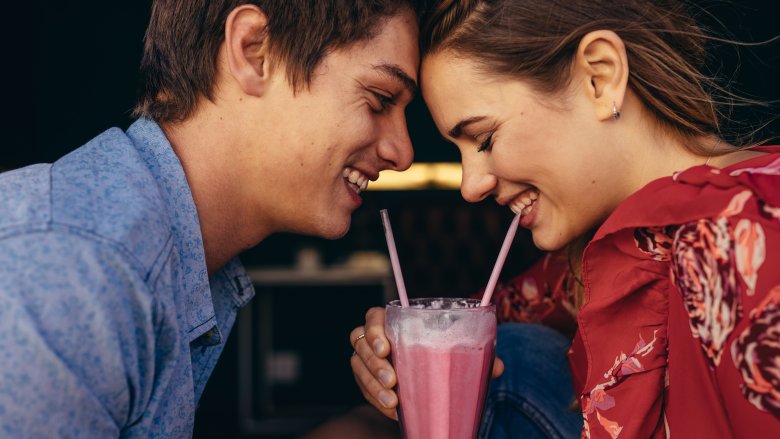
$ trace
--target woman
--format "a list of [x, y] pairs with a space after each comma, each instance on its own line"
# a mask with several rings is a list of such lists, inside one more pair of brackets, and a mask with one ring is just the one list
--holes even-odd
[[[600, 438], [688, 437], [693, 438], [780, 437], [780, 239], [780, 147], [747, 148], [722, 136], [720, 99], [733, 97], [700, 71], [704, 63], [706, 38], [679, 1], [605, 0], [550, 2], [543, 8], [531, 0], [442, 1], [435, 7], [423, 36], [422, 93], [441, 134], [459, 148], [463, 163], [462, 195], [470, 203], [492, 197], [522, 217], [521, 225], [531, 230], [535, 246], [555, 253], [497, 297], [501, 316], [513, 320], [549, 320], [561, 310], [576, 312], [577, 331], [568, 354], [572, 369], [550, 377], [544, 356], [534, 366], [527, 353], [561, 354], [560, 334], [516, 335], [539, 329], [531, 324], [499, 332], [498, 348], [511, 382], [494, 381], [483, 422], [482, 437], [509, 437], [528, 427], [530, 437], [577, 436]], [[356, 352], [350, 363], [366, 399], [391, 418], [395, 416], [394, 374], [387, 359], [390, 349], [382, 330], [383, 312], [375, 308], [351, 335]], [[572, 423], [565, 388], [548, 389], [538, 411], [534, 400], [522, 401], [535, 379], [557, 382], [573, 381], [579, 414]], [[528, 298], [529, 288], [535, 288], [528, 313], [516, 304]], [[519, 384], [513, 378], [541, 372]]]

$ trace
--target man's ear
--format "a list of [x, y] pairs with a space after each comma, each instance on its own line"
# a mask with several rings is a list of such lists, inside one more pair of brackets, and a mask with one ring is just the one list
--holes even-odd
[[574, 68], [582, 72], [587, 96], [593, 103], [596, 116], [600, 121], [615, 117], [614, 111], [620, 111], [623, 105], [629, 74], [628, 60], [623, 40], [614, 32], [606, 30], [598, 30], [586, 34], [580, 42], [576, 55]]
[[260, 97], [265, 90], [269, 81], [271, 64], [268, 39], [268, 20], [266, 14], [255, 5], [243, 4], [232, 10], [225, 23], [225, 37], [224, 46], [226, 53], [229, 72], [246, 94]]

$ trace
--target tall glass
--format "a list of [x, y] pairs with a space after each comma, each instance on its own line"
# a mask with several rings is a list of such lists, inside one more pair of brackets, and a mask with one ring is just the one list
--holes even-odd
[[405, 439], [475, 439], [478, 433], [494, 357], [496, 334], [496, 315], [494, 305], [479, 307], [479, 300], [454, 298], [410, 299], [410, 307], [402, 308], [398, 300], [387, 303], [385, 329], [392, 348], [391, 358], [398, 378], [399, 415]]

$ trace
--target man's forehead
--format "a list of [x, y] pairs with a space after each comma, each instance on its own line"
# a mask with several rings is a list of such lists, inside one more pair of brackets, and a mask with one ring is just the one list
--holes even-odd
[[415, 20], [407, 18], [401, 13], [383, 22], [381, 31], [367, 39], [342, 46], [333, 48], [323, 60], [321, 73], [326, 73], [335, 69], [344, 72], [348, 71], [361, 76], [366, 74], [375, 75], [397, 82], [412, 94], [416, 94], [417, 88], [417, 74], [419, 66], [418, 31]]
[[417, 69], [419, 65], [418, 28], [416, 21], [410, 14], [400, 13], [381, 23], [381, 31], [366, 40], [353, 45], [345, 50], [352, 52], [352, 56], [368, 61], [373, 58], [370, 62], [372, 67], [382, 69], [388, 73], [394, 75], [399, 72], [393, 72], [392, 69], [396, 68], [407, 78], [412, 78], [416, 88], [416, 81]]

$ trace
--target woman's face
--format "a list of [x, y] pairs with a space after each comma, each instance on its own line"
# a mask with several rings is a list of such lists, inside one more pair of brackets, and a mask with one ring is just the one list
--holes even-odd
[[476, 64], [443, 51], [423, 59], [421, 74], [422, 94], [442, 135], [457, 146], [461, 154], [463, 166], [461, 189], [464, 199], [473, 203], [492, 195], [498, 203], [522, 215], [521, 225], [531, 230], [535, 244], [544, 250], [556, 250], [601, 223], [627, 194], [622, 188], [626, 187], [620, 176], [629, 157], [611, 141], [608, 127], [613, 121], [600, 121], [584, 89], [580, 92], [582, 78], [574, 76], [569, 90], [559, 96], [546, 98], [519, 80], [502, 79], [480, 72]]

